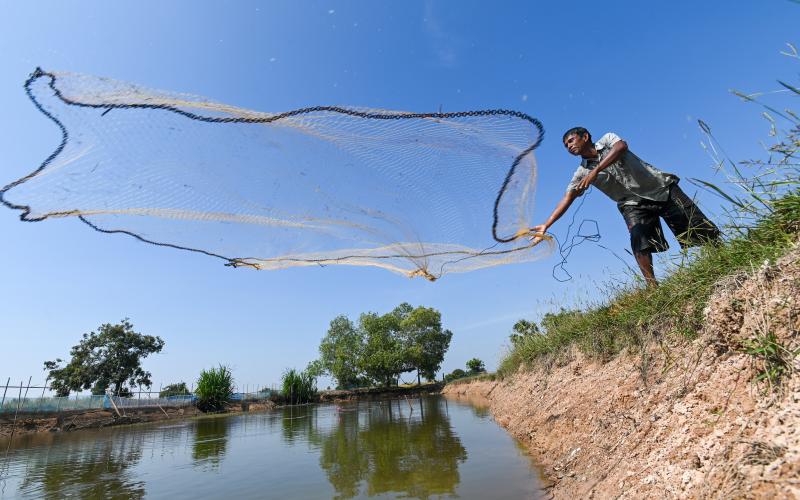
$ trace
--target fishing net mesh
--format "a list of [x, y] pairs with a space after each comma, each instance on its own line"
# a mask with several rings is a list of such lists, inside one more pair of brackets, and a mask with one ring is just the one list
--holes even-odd
[[267, 269], [338, 264], [379, 267], [412, 276], [436, 279], [444, 274], [542, 258], [553, 251], [550, 238], [527, 239], [533, 215], [536, 174], [534, 151], [543, 137], [540, 122], [518, 111], [490, 110], [449, 113], [415, 113], [346, 107], [319, 106], [280, 113], [263, 113], [217, 103], [194, 96], [152, 90], [119, 81], [68, 73], [51, 73], [37, 70], [25, 84], [31, 101], [62, 130], [63, 142], [35, 171], [0, 190], [2, 203], [21, 212], [22, 220], [37, 221], [57, 217], [77, 217], [97, 231], [127, 234], [144, 242], [203, 253], [226, 260], [227, 265]]

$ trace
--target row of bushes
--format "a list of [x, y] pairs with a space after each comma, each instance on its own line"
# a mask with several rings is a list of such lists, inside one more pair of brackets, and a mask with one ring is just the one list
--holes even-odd
[[[204, 412], [216, 412], [224, 410], [233, 397], [234, 381], [232, 372], [228, 366], [220, 365], [219, 367], [201, 371], [194, 393], [198, 409]], [[301, 404], [315, 400], [317, 394], [316, 377], [308, 371], [298, 371], [294, 369], [288, 369], [282, 376], [282, 400], [290, 404]], [[191, 394], [185, 382], [170, 384], [160, 391], [159, 397], [167, 397]]]

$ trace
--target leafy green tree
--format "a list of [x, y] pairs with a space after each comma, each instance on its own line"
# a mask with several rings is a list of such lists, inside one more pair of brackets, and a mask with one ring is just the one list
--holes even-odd
[[393, 385], [401, 373], [415, 370], [420, 384], [422, 376], [431, 381], [439, 369], [452, 338], [452, 332], [442, 329], [440, 312], [432, 308], [413, 307], [407, 303], [403, 303], [387, 314], [365, 313], [360, 316], [357, 325], [344, 316], [339, 316], [333, 320], [327, 333], [320, 345], [320, 359], [310, 364], [308, 369], [315, 377], [327, 372], [335, 379], [339, 388], [355, 387], [371, 382], [386, 386]]
[[401, 319], [400, 315], [391, 313], [381, 316], [374, 313], [366, 313], [361, 315], [359, 322], [360, 329], [364, 331], [365, 337], [364, 345], [360, 362], [360, 367], [367, 377], [384, 386], [395, 385], [399, 374], [410, 370], [410, 366], [407, 360], [405, 346], [399, 335]]
[[179, 395], [189, 395], [189, 390], [185, 382], [178, 383], [170, 384], [163, 388], [159, 393], [159, 397], [162, 398]]
[[72, 391], [91, 389], [92, 394], [104, 394], [109, 387], [119, 396], [130, 396], [130, 388], [152, 386], [151, 373], [141, 369], [141, 361], [150, 354], [160, 352], [165, 344], [160, 337], [140, 334], [134, 331], [133, 326], [126, 317], [120, 324], [102, 324], [96, 332], [85, 333], [78, 345], [74, 346], [70, 351], [71, 359], [67, 365], [61, 367], [62, 359], [44, 362], [44, 369], [49, 371], [49, 378], [52, 382], [52, 387], [58, 396], [67, 396]]
[[401, 316], [400, 332], [405, 344], [405, 358], [408, 364], [408, 368], [417, 372], [418, 384], [422, 383], [419, 377], [423, 376], [429, 381], [434, 380], [435, 374], [440, 368], [452, 337], [452, 331], [442, 329], [441, 318], [441, 313], [435, 309], [421, 306], [413, 309], [407, 304], [402, 304], [394, 313]]
[[477, 358], [472, 358], [466, 362], [466, 366], [468, 370], [468, 374], [472, 375], [486, 372], [485, 366], [483, 361]]
[[528, 337], [541, 334], [540, 330], [537, 323], [521, 319], [514, 324], [513, 329], [513, 333], [509, 336], [512, 346], [518, 346]]
[[314, 378], [318, 378], [326, 373], [326, 372], [322, 364], [321, 360], [317, 359], [309, 362], [305, 370], [304, 371]]
[[319, 347], [320, 356], [318, 365], [311, 369], [316, 377], [326, 372], [337, 381], [337, 386], [341, 388], [353, 387], [358, 385], [360, 371], [359, 362], [363, 348], [364, 338], [364, 332], [356, 329], [353, 323], [345, 316], [341, 315], [332, 320], [326, 336], [323, 338]]

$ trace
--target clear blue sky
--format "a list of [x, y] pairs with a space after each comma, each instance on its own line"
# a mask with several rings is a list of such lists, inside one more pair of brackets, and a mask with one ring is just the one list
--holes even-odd
[[[541, 223], [559, 198], [577, 163], [559, 143], [562, 131], [580, 123], [598, 135], [612, 130], [627, 140], [632, 150], [658, 167], [685, 177], [714, 179], [695, 119], [707, 121], [734, 159], [759, 157], [769, 129], [755, 106], [742, 103], [728, 90], [763, 91], [779, 88], [776, 79], [796, 79], [798, 64], [778, 53], [799, 39], [800, 5], [788, 0], [716, 2], [528, 2], [423, 1], [227, 2], [7, 2], [0, 17], [0, 151], [0, 184], [4, 185], [34, 169], [57, 145], [60, 133], [29, 103], [21, 85], [35, 67], [105, 76], [154, 88], [204, 95], [216, 101], [264, 111], [279, 111], [323, 103], [420, 111], [511, 108], [539, 117], [548, 133], [537, 154], [539, 169], [537, 209]], [[621, 277], [625, 266], [608, 251], [589, 243], [575, 251], [568, 267], [576, 279], [562, 285], [549, 276], [556, 259], [445, 276], [440, 282], [410, 280], [379, 269], [334, 267], [261, 272], [223, 267], [216, 259], [144, 245], [124, 236], [104, 236], [71, 219], [22, 224], [14, 211], [0, 211], [0, 340], [0, 378], [43, 380], [42, 361], [66, 355], [82, 333], [129, 316], [139, 331], [166, 339], [165, 351], [145, 361], [156, 382], [193, 381], [201, 368], [227, 363], [241, 384], [275, 383], [285, 367], [302, 367], [317, 355], [317, 346], [333, 316], [371, 311], [382, 313], [405, 301], [437, 308], [454, 337], [443, 368], [450, 371], [476, 355], [494, 369], [514, 321], [584, 298], [598, 299], [596, 282]], [[582, 210], [599, 221], [603, 244], [626, 259], [627, 233], [614, 204], [595, 191]], [[718, 201], [700, 194], [708, 213], [716, 213]], [[558, 236], [567, 229], [564, 223], [552, 227]]]

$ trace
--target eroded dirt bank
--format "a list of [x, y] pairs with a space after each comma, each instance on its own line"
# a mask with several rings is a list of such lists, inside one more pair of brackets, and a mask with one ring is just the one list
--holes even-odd
[[496, 420], [527, 445], [554, 483], [551, 490], [555, 498], [800, 498], [800, 377], [796, 358], [780, 392], [769, 393], [752, 382], [764, 365], [756, 358], [742, 351], [743, 340], [772, 331], [782, 343], [795, 349], [800, 341], [800, 253], [796, 248], [779, 263], [723, 282], [706, 312], [706, 328], [695, 341], [671, 344], [655, 335], [644, 355], [626, 353], [604, 364], [573, 353], [500, 381], [482, 381], [444, 387], [443, 393], [449, 397], [487, 398]]

